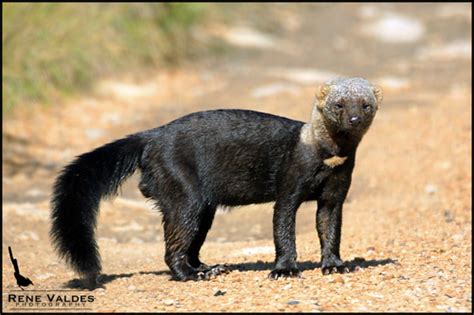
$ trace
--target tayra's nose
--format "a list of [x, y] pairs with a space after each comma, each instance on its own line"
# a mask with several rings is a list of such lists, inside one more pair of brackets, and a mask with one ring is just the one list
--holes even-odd
[[349, 120], [350, 124], [354, 125], [358, 125], [361, 121], [361, 118], [358, 116], [351, 116]]

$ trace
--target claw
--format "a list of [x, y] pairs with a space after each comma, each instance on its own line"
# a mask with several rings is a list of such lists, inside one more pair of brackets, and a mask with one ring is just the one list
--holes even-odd
[[322, 273], [323, 275], [327, 275], [337, 273], [349, 273], [350, 271], [349, 267], [344, 265], [339, 265], [341, 266], [331, 266], [323, 267], [322, 269]]
[[301, 278], [301, 272], [297, 269], [273, 269], [268, 276], [268, 278], [272, 280], [276, 280], [279, 278], [285, 278], [290, 277]]

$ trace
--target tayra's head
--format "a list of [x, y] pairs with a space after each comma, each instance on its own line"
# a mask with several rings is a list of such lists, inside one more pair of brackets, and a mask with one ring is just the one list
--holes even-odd
[[373, 85], [366, 80], [361, 78], [339, 78], [328, 82], [320, 86], [316, 94], [317, 103], [314, 110], [318, 112], [327, 130], [334, 135], [346, 135], [357, 138], [362, 137], [371, 124], [378, 108], [382, 100], [382, 91], [380, 87]]

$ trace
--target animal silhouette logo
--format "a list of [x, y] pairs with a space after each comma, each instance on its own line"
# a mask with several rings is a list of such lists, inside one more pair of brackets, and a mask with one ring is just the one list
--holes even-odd
[[33, 285], [33, 282], [28, 278], [21, 275], [20, 272], [18, 264], [17, 259], [14, 258], [13, 255], [11, 247], [9, 246], [8, 248], [10, 257], [14, 268], [14, 275], [17, 282], [17, 285], [23, 290], [24, 290], [23, 287], [26, 287], [30, 285], [30, 284]]

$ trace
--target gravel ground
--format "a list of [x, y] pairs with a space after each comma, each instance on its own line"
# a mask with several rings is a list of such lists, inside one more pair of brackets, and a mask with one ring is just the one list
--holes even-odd
[[[235, 55], [218, 60], [171, 73], [162, 73], [138, 83], [125, 77], [101, 83], [94, 94], [66, 101], [60, 106], [19, 108], [3, 120], [3, 214], [2, 271], [3, 311], [45, 310], [49, 305], [21, 305], [8, 300], [10, 295], [41, 296], [43, 303], [51, 294], [68, 297], [62, 306], [67, 310], [110, 312], [137, 311], [187, 312], [194, 311], [278, 312], [283, 311], [394, 311], [472, 312], [472, 194], [471, 59], [451, 46], [454, 39], [470, 38], [470, 5], [433, 4], [428, 7], [414, 5], [356, 6], [322, 6], [317, 10], [281, 10], [289, 25], [280, 38], [293, 38], [290, 42], [280, 42], [279, 49], [242, 47]], [[232, 271], [205, 282], [173, 282], [163, 260], [164, 246], [160, 214], [138, 193], [136, 175], [125, 184], [119, 197], [102, 203], [98, 227], [98, 236], [103, 262], [102, 288], [91, 291], [75, 289], [75, 274], [54, 254], [48, 238], [49, 194], [56, 172], [76, 155], [123, 135], [159, 125], [193, 111], [214, 108], [248, 108], [305, 120], [309, 117], [315, 88], [326, 76], [354, 73], [367, 77], [384, 88], [384, 103], [359, 149], [351, 189], [344, 207], [341, 254], [354, 270], [350, 273], [323, 276], [320, 269], [319, 241], [314, 228], [316, 203], [305, 203], [299, 210], [297, 221], [297, 243], [299, 267], [304, 272], [301, 279], [268, 280], [267, 275], [273, 267], [274, 253], [271, 228], [272, 203], [219, 211], [201, 253], [202, 260], [209, 264], [227, 263]], [[311, 30], [337, 12], [355, 26], [338, 40], [332, 53], [335, 59], [369, 32], [376, 16], [408, 15], [422, 25], [423, 35], [411, 43], [381, 44], [373, 60], [387, 60], [384, 64], [367, 62], [365, 52], [355, 49], [352, 57], [340, 65], [309, 44], [301, 49], [315, 52], [316, 62], [303, 52], [296, 62], [291, 48], [307, 39]], [[7, 249], [11, 245], [22, 274], [33, 280], [32, 291], [18, 292]], [[81, 295], [94, 297], [83, 305], [68, 304], [72, 297]]]

